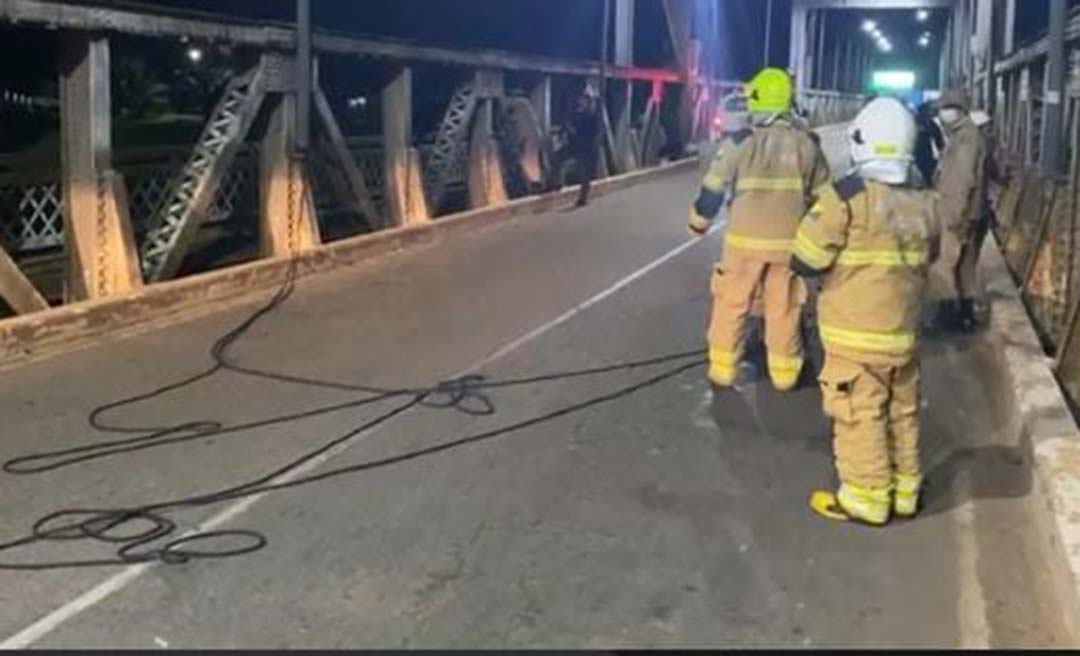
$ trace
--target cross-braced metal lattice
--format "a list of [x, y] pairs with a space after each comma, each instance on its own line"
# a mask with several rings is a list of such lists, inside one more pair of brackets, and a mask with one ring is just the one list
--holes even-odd
[[0, 239], [5, 247], [12, 252], [42, 250], [63, 245], [63, 216], [60, 186], [57, 181], [36, 184], [14, 185], [0, 188]]
[[178, 270], [188, 244], [211, 209], [211, 204], [223, 179], [254, 119], [265, 95], [266, 64], [261, 64], [252, 71], [233, 80], [229, 85], [222, 99], [214, 110], [190, 158], [176, 179], [156, 216], [142, 248], [143, 269], [148, 279], [159, 280], [171, 276]]
[[455, 91], [439, 129], [433, 149], [425, 168], [425, 184], [432, 209], [437, 209], [441, 204], [449, 181], [455, 168], [461, 167], [464, 160], [467, 156], [469, 130], [477, 102], [477, 91], [474, 83], [470, 81], [461, 86]]
[[373, 198], [378, 199], [384, 197], [384, 187], [383, 154], [381, 150], [371, 148], [352, 152], [358, 166], [368, 186]]

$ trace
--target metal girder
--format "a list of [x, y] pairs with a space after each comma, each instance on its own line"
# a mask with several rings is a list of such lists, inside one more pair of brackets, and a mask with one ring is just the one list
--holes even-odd
[[[513, 115], [514, 108], [510, 99], [495, 99], [493, 122], [494, 136], [498, 145], [500, 162], [507, 191], [511, 198], [523, 196], [530, 192], [530, 182], [526, 176], [523, 165], [524, 144], [522, 135], [518, 132], [518, 124]], [[522, 110], [532, 111], [527, 101], [522, 98]]]
[[316, 83], [313, 88], [315, 105], [333, 152], [344, 175], [344, 179], [349, 189], [351, 199], [357, 210], [375, 228], [386, 227], [386, 222], [378, 213], [365, 180], [350, 151], [332, 110], [331, 106], [320, 85]]
[[639, 167], [638, 160], [638, 150], [631, 145], [633, 138], [633, 89], [631, 85], [626, 85], [626, 88], [619, 91], [619, 97], [618, 118], [615, 124], [615, 167], [622, 172], [627, 172], [635, 170]]
[[[1044, 37], [1038, 41], [1013, 53], [995, 64], [995, 74], [1000, 75], [1012, 71], [1047, 55], [1049, 51], [1050, 41], [1049, 37]], [[1067, 21], [1065, 36], [1067, 43], [1080, 39], [1080, 14], [1073, 14]]]
[[681, 70], [687, 70], [689, 65], [689, 46], [692, 35], [692, 5], [684, 0], [663, 0], [664, 13], [672, 45]]
[[[155, 37], [181, 37], [290, 51], [296, 47], [296, 35], [292, 24], [266, 21], [250, 21], [206, 13], [162, 10], [157, 8], [141, 10], [94, 7], [72, 1], [36, 0], [0, 0], [0, 22], [79, 30], [116, 32]], [[517, 54], [505, 51], [456, 49], [418, 45], [402, 41], [366, 39], [319, 29], [313, 36], [313, 47], [317, 52], [370, 56], [492, 69], [533, 71], [546, 73], [586, 76], [601, 74], [600, 63]], [[629, 67], [608, 67], [609, 76], [623, 79], [679, 81], [685, 77], [681, 72], [661, 69], [645, 69]]]
[[922, 9], [945, 8], [953, 6], [957, 0], [793, 0], [793, 8], [841, 10], [842, 9], [885, 10], [902, 9]]
[[142, 264], [147, 279], [157, 281], [175, 275], [219, 188], [223, 177], [235, 158], [266, 95], [266, 67], [265, 60], [251, 71], [232, 80], [211, 115], [195, 147], [192, 155], [171, 186], [142, 246]]
[[0, 245], [0, 296], [16, 314], [26, 314], [48, 309], [49, 305], [39, 292], [4, 249]]
[[659, 152], [664, 147], [666, 139], [661, 121], [660, 110], [660, 101], [651, 98], [646, 105], [645, 114], [643, 118], [642, 135], [640, 142], [640, 152], [638, 158], [639, 163], [643, 166], [653, 166], [659, 163]]
[[634, 46], [635, 42], [634, 31], [636, 0], [615, 0], [615, 63], [622, 66], [632, 66], [634, 59]]
[[433, 211], [437, 211], [445, 193], [447, 181], [455, 167], [467, 155], [469, 130], [476, 107], [478, 97], [475, 80], [470, 80], [457, 88], [451, 100], [438, 131], [432, 153], [425, 169], [425, 184], [429, 201]]

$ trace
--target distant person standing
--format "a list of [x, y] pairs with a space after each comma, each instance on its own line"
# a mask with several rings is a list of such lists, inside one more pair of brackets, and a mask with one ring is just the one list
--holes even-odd
[[945, 242], [949, 245], [949, 262], [954, 263], [953, 272], [956, 300], [949, 300], [942, 307], [941, 319], [944, 324], [963, 333], [972, 333], [976, 327], [975, 301], [978, 294], [978, 262], [983, 242], [988, 230], [988, 167], [989, 151], [985, 136], [972, 119], [970, 99], [965, 90], [955, 89], [944, 93], [940, 102], [940, 117], [949, 139], [936, 173], [935, 187], [939, 195], [938, 209], [942, 223], [947, 228], [951, 238]]
[[918, 131], [915, 146], [915, 164], [926, 184], [931, 184], [935, 176], [939, 158], [945, 147], [945, 139], [942, 131], [936, 120], [936, 113], [933, 103], [925, 102], [919, 106], [917, 116], [917, 125]]
[[589, 82], [576, 103], [569, 127], [569, 136], [565, 158], [573, 159], [581, 185], [576, 207], [584, 207], [588, 203], [592, 181], [596, 173], [600, 143], [601, 121], [599, 90], [594, 82]]

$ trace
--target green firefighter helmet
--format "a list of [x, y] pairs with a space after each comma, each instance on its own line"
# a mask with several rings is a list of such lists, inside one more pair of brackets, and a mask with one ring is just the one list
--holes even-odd
[[746, 94], [748, 101], [748, 108], [750, 112], [760, 114], [774, 114], [789, 111], [792, 105], [793, 93], [793, 86], [791, 78], [786, 71], [778, 68], [765, 68], [756, 75], [746, 86]]

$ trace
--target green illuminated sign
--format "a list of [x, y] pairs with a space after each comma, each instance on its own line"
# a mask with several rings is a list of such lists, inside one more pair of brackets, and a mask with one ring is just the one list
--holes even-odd
[[872, 85], [875, 89], [882, 90], [888, 90], [905, 91], [913, 89], [916, 84], [916, 76], [914, 72], [910, 71], [874, 71]]

